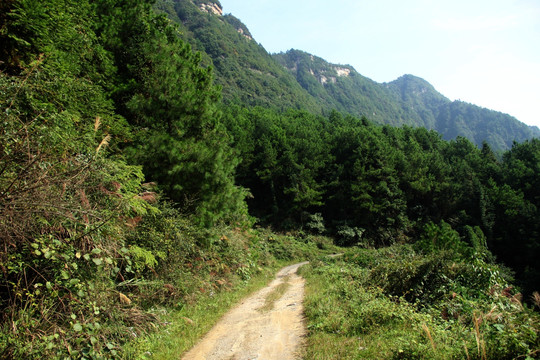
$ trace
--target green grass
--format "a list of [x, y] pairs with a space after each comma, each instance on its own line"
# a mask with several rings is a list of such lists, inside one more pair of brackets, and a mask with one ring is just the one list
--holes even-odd
[[[430, 259], [423, 255], [413, 253], [405, 247], [397, 247], [380, 250], [349, 250], [343, 258], [327, 259], [310, 264], [301, 269], [301, 273], [306, 279], [306, 291], [305, 308], [309, 334], [303, 359], [441, 359], [534, 359], [540, 346], [539, 328], [540, 320], [538, 314], [492, 289], [486, 288], [473, 291], [458, 282], [467, 274], [460, 273], [445, 281], [429, 283], [433, 279]], [[448, 262], [448, 270], [443, 266], [437, 270], [441, 276], [452, 276], [447, 271], [461, 269], [453, 262]], [[428, 275], [421, 277], [421, 269], [429, 269]], [[441, 264], [445, 264], [444, 255], [434, 255], [441, 258]], [[399, 288], [406, 280], [409, 288]], [[403, 290], [403, 294], [391, 294], [398, 290]], [[412, 292], [417, 297], [411, 298]]]
[[348, 271], [344, 267], [330, 266], [326, 274], [311, 275], [307, 269], [306, 274], [308, 278], [305, 304], [310, 334], [308, 338], [306, 351], [304, 355], [304, 359], [391, 359], [408, 345], [425, 352], [430, 348], [429, 340], [424, 337], [421, 324], [430, 319], [416, 313], [413, 307], [405, 303], [396, 302], [382, 295], [379, 288], [372, 289], [356, 287], [356, 282], [347, 276]]
[[265, 304], [258, 309], [259, 311], [263, 312], [267, 312], [273, 310], [275, 305], [275, 302], [281, 298], [290, 287], [290, 276], [283, 277], [283, 282], [278, 285], [266, 296], [265, 300]]

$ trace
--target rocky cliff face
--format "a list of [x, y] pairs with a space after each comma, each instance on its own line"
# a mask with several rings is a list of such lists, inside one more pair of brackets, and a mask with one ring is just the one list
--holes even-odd
[[337, 75], [341, 77], [342, 76], [349, 76], [352, 70], [345, 68], [336, 67], [334, 68], [337, 73]]
[[254, 39], [250, 36], [252, 35], [246, 34], [246, 33], [243, 28], [238, 28], [237, 31], [247, 39], [249, 40], [253, 40]]
[[213, 3], [209, 2], [207, 3], [203, 3], [199, 5], [200, 10], [207, 13], [214, 14], [219, 16], [223, 16], [223, 10], [221, 6], [217, 3]]

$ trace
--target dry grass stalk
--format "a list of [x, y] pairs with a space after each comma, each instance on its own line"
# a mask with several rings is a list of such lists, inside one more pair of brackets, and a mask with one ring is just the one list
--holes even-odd
[[101, 124], [101, 120], [99, 116], [96, 116], [94, 127], [94, 130], [96, 133], [99, 128]]
[[503, 316], [503, 314], [499, 312], [498, 313], [494, 311], [497, 309], [497, 305], [494, 305], [490, 311], [490, 312], [485, 315], [485, 318], [489, 320], [495, 321], [500, 320]]
[[475, 331], [475, 335], [476, 339], [478, 352], [481, 357], [482, 360], [487, 360], [487, 358], [485, 346], [485, 342], [479, 328], [479, 326], [482, 321], [482, 316], [476, 316], [476, 314], [473, 314], [473, 319]]
[[532, 295], [532, 299], [536, 306], [540, 308], [540, 293], [538, 292], [534, 292]]
[[111, 139], [111, 137], [110, 135], [106, 135], [103, 139], [98, 146], [96, 150], [96, 155], [98, 154], [102, 147], [106, 147], [109, 143]]
[[433, 351], [437, 350], [436, 349], [435, 343], [433, 339], [428, 326], [424, 323], [423, 325], [422, 323], [422, 327], [427, 336], [430, 341]]
[[510, 301], [515, 304], [521, 309], [519, 310], [524, 310], [524, 308], [522, 303], [523, 295], [520, 293], [518, 293], [511, 297]]
[[470, 356], [468, 350], [467, 345], [465, 341], [463, 341], [463, 343], [465, 351], [467, 358], [467, 360], [470, 360]]

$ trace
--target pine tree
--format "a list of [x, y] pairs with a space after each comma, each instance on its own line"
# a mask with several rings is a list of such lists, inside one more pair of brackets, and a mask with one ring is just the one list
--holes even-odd
[[142, 165], [148, 180], [156, 181], [167, 196], [187, 212], [195, 214], [201, 223], [208, 226], [220, 219], [244, 212], [244, 190], [234, 185], [234, 174], [238, 161], [230, 146], [230, 140], [221, 122], [221, 113], [218, 108], [220, 95], [220, 89], [213, 85], [212, 69], [200, 67], [201, 55], [194, 53], [189, 45], [178, 38], [163, 16], [150, 16], [146, 27], [146, 32], [134, 34], [130, 36], [147, 39], [137, 47], [138, 54], [126, 66], [126, 77], [131, 77], [134, 85], [130, 91], [124, 93], [124, 98], [128, 93], [131, 97], [125, 104], [127, 117], [136, 128], [134, 144], [128, 152], [135, 163]]

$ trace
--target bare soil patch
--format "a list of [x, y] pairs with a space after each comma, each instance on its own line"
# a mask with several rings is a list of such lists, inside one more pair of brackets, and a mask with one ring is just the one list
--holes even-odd
[[[239, 305], [224, 316], [196, 346], [184, 355], [183, 360], [282, 360], [293, 360], [298, 358], [306, 332], [303, 315], [304, 279], [296, 273], [300, 266], [308, 264], [304, 262], [286, 267], [279, 271], [275, 279], [268, 286], [242, 301]], [[285, 290], [282, 296], [276, 299], [272, 299], [273, 308], [261, 312], [267, 301], [268, 294], [276, 294], [275, 289], [281, 285]], [[284, 282], [288, 282], [288, 286], [282, 286]]]

